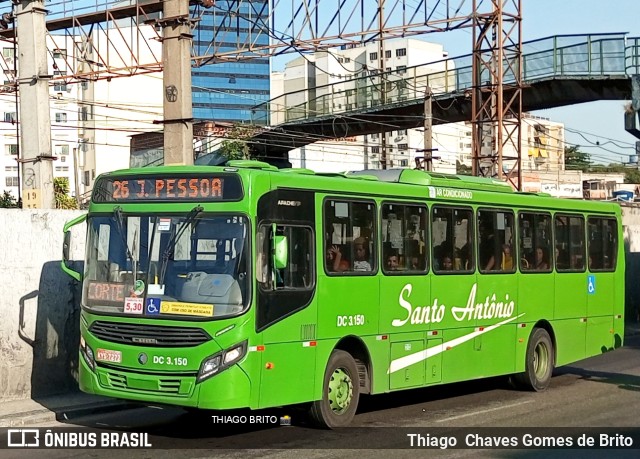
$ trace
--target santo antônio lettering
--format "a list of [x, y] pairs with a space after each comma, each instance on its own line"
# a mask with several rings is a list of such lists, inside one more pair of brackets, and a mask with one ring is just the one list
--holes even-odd
[[[476, 298], [477, 284], [474, 284], [471, 289], [465, 307], [452, 306], [450, 309], [454, 319], [459, 322], [465, 321], [474, 321], [480, 319], [508, 318], [513, 315], [515, 307], [514, 301], [510, 299], [509, 294], [506, 294], [504, 299], [498, 299], [495, 293], [486, 296], [484, 301], [476, 302]], [[400, 293], [398, 301], [401, 308], [405, 310], [405, 313], [401, 319], [394, 319], [391, 326], [400, 327], [408, 323], [415, 324], [438, 323], [443, 320], [446, 312], [447, 306], [439, 302], [438, 298], [435, 298], [432, 305], [422, 306], [414, 306], [410, 301], [411, 292], [413, 288], [411, 284], [407, 284], [403, 288]]]

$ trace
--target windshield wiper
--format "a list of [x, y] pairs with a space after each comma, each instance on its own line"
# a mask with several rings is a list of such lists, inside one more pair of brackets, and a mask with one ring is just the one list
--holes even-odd
[[[133, 282], [134, 286], [136, 282], [137, 266], [137, 261], [128, 245], [127, 239], [127, 235], [125, 233], [124, 220], [125, 218], [122, 212], [122, 209], [119, 205], [114, 208], [114, 214], [117, 226], [118, 231], [121, 236], [123, 245], [125, 248], [127, 257], [132, 263]], [[135, 244], [136, 236], [134, 233], [134, 244]]]
[[173, 254], [175, 248], [175, 244], [189, 226], [204, 209], [200, 206], [195, 206], [190, 212], [185, 219], [181, 228], [174, 232], [168, 243], [167, 247], [162, 255], [162, 261], [160, 275], [160, 283], [164, 285], [164, 280], [168, 263], [168, 261]]

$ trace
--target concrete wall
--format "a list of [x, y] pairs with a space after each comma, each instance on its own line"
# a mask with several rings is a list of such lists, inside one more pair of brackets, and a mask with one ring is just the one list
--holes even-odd
[[[27, 398], [37, 399], [45, 396], [77, 390], [76, 382], [79, 333], [79, 286], [60, 269], [64, 223], [83, 213], [79, 211], [0, 209], [0, 315], [0, 401]], [[72, 260], [82, 260], [84, 256], [84, 244], [86, 224], [74, 227], [71, 256]], [[82, 262], [74, 262], [75, 269], [80, 270]]]
[[[63, 272], [60, 267], [64, 223], [81, 214], [81, 211], [0, 209], [0, 286], [2, 290], [0, 297], [0, 401], [28, 398], [39, 399], [51, 395], [77, 390], [76, 380], [78, 359], [80, 286]], [[627, 321], [638, 320], [640, 301], [640, 205], [623, 203], [624, 244], [627, 255], [626, 285]], [[82, 224], [73, 228], [71, 257], [76, 270], [82, 271], [86, 225]]]

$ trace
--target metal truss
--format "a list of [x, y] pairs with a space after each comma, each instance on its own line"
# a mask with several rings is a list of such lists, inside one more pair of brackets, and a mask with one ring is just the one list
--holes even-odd
[[[149, 39], [163, 41], [159, 31], [170, 21], [189, 21], [193, 40], [191, 62], [195, 67], [224, 62], [239, 62], [291, 53], [304, 53], [336, 47], [347, 47], [399, 37], [406, 37], [470, 27], [473, 31], [473, 83], [472, 88], [473, 174], [509, 180], [517, 190], [521, 183], [520, 165], [522, 102], [521, 0], [383, 0], [190, 0], [191, 7], [189, 17], [161, 18], [164, 0], [129, 0], [129, 4], [113, 0], [94, 0], [96, 4], [82, 0], [52, 0], [48, 5], [49, 53], [55, 53], [61, 39], [71, 41], [73, 52], [66, 55], [50, 77], [52, 85], [60, 80], [69, 83], [121, 77], [163, 71], [162, 57], [149, 46]], [[12, 44], [14, 35], [11, 2], [2, 2], [0, 8], [0, 39]], [[0, 64], [6, 75], [14, 75], [13, 82], [0, 87], [0, 93], [16, 91], [14, 65], [2, 56]], [[203, 21], [204, 15], [212, 16], [214, 21]], [[509, 150], [515, 153], [510, 156], [503, 154]]]
[[473, 59], [472, 96], [472, 172], [476, 175], [508, 180], [515, 189], [521, 190], [521, 159], [522, 81], [521, 0], [491, 0], [492, 11], [484, 13], [478, 10], [477, 0], [474, 0]]
[[[290, 53], [310, 52], [334, 47], [351, 46], [393, 38], [440, 32], [473, 26], [471, 0], [460, 0], [453, 6], [449, 0], [430, 2], [426, 0], [227, 0], [222, 2], [210, 0], [190, 0], [190, 22], [194, 38], [192, 50], [192, 63], [195, 67], [222, 62], [236, 62], [270, 57]], [[63, 75], [53, 75], [52, 80], [64, 80], [68, 82], [112, 78], [163, 70], [160, 56], [142, 58], [141, 54], [146, 35], [128, 29], [149, 25], [161, 26], [163, 0], [131, 0], [129, 5], [122, 6], [124, 2], [111, 0], [95, 0], [95, 5], [79, 0], [59, 0], [48, 3], [47, 29], [51, 35], [73, 37], [77, 44], [78, 57], [93, 43], [94, 60], [98, 65], [77, 67], [73, 61], [76, 55], [71, 55]], [[8, 21], [0, 22], [0, 39], [11, 43], [14, 34], [10, 2], [0, 5], [0, 13], [6, 13]], [[214, 18], [214, 26], [202, 26], [204, 14]], [[98, 34], [104, 37], [99, 48], [95, 41]], [[157, 33], [155, 39], [162, 41]]]

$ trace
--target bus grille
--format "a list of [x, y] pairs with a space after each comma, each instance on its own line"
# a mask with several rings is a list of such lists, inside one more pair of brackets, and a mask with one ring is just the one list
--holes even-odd
[[155, 325], [131, 324], [120, 323], [101, 321], [96, 321], [91, 324], [89, 330], [93, 335], [102, 340], [110, 342], [141, 346], [154, 347], [190, 347], [197, 346], [212, 339], [205, 331], [199, 328], [159, 326]]
[[155, 380], [149, 380], [142, 384], [135, 379], [130, 381], [126, 375], [110, 371], [106, 373], [107, 379], [107, 386], [120, 390], [132, 390], [140, 392], [151, 392], [161, 394], [186, 396], [191, 385], [190, 382], [183, 386], [180, 379], [172, 378], [162, 378]]

